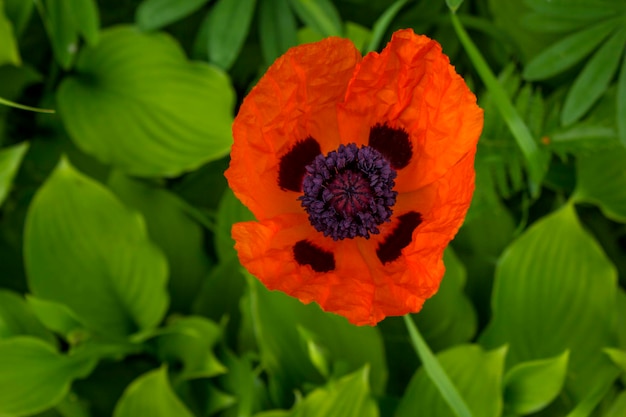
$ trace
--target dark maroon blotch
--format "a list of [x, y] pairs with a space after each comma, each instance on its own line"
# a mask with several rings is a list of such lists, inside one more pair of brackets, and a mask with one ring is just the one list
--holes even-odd
[[280, 159], [278, 178], [278, 182], [281, 189], [299, 192], [302, 191], [302, 181], [306, 171], [306, 166], [310, 164], [321, 151], [319, 143], [310, 136], [305, 139], [298, 142]]
[[375, 253], [383, 264], [396, 260], [401, 254], [401, 250], [407, 246], [411, 242], [413, 231], [421, 224], [422, 220], [420, 213], [416, 212], [408, 212], [398, 217], [398, 223], [394, 229], [379, 246]]
[[392, 128], [385, 124], [377, 124], [370, 129], [369, 141], [369, 145], [381, 153], [387, 160], [394, 169], [402, 169], [408, 165], [412, 157], [413, 152], [408, 133], [404, 129], [398, 128]]
[[294, 245], [293, 250], [295, 260], [301, 265], [310, 265], [315, 272], [328, 272], [335, 269], [335, 260], [333, 254], [322, 249], [306, 240], [300, 240]]

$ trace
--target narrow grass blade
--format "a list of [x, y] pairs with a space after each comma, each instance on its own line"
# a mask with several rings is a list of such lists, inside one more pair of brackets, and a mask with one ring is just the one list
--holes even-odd
[[412, 318], [408, 314], [403, 317], [410, 336], [411, 341], [417, 353], [421, 360], [426, 372], [438, 389], [444, 399], [457, 417], [472, 417], [472, 413], [454, 385], [445, 372], [428, 346], [415, 325]]
[[451, 17], [453, 26], [460, 40], [478, 73], [495, 101], [500, 112], [525, 157], [528, 166], [529, 176], [529, 187], [532, 196], [537, 196], [539, 192], [540, 186], [545, 170], [545, 163], [536, 142], [535, 142], [529, 129], [520, 116], [503, 88], [499, 83], [483, 57], [476, 46], [470, 38], [456, 15], [452, 12]]
[[393, 20], [400, 10], [407, 4], [409, 0], [397, 0], [381, 14], [381, 16], [377, 19], [372, 28], [372, 32], [370, 41], [364, 52], [366, 53], [377, 50], [379, 48], [382, 38]]

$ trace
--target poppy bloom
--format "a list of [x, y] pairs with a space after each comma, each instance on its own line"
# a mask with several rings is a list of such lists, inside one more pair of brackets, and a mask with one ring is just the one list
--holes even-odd
[[315, 301], [326, 311], [338, 313], [356, 325], [373, 325], [387, 316], [419, 311], [424, 301], [436, 292], [444, 272], [443, 251], [460, 227], [469, 206], [474, 187], [474, 157], [484, 118], [474, 96], [443, 54], [439, 43], [409, 30], [399, 30], [381, 53], [369, 53], [363, 58], [348, 39], [330, 38], [290, 49], [272, 65], [244, 101], [233, 124], [234, 144], [226, 177], [235, 195], [255, 214], [257, 221], [234, 224], [232, 234], [241, 264], [271, 290], [280, 290], [307, 303]]

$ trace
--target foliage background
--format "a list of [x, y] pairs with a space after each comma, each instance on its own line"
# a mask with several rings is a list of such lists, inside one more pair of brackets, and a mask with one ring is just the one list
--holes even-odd
[[447, 271], [439, 293], [413, 318], [475, 416], [626, 416], [626, 65], [626, 4], [621, 0], [475, 0], [471, 1], [375, 0], [0, 0], [0, 96], [4, 101], [57, 110], [55, 114], [37, 113], [0, 105], [0, 416], [236, 416], [240, 417], [331, 416], [447, 416], [453, 414], [422, 369], [401, 318], [388, 318], [375, 328], [350, 326], [346, 320], [266, 289], [241, 269], [231, 246], [230, 225], [251, 217], [227, 188], [223, 175], [231, 142], [230, 126], [238, 104], [271, 62], [291, 46], [333, 35], [349, 37], [364, 52], [381, 48], [395, 29], [408, 27], [437, 39], [476, 93], [486, 116], [476, 162], [477, 190], [466, 222], [445, 255]]

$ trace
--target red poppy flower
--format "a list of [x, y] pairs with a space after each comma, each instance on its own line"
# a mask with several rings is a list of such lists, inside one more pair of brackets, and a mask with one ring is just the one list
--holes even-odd
[[395, 33], [382, 53], [369, 53], [363, 58], [348, 39], [332, 38], [292, 48], [279, 58], [246, 97], [234, 122], [231, 164], [225, 175], [236, 196], [252, 211], [258, 221], [234, 224], [232, 232], [241, 264], [272, 290], [280, 290], [307, 303], [315, 301], [325, 310], [342, 315], [355, 325], [375, 324], [385, 317], [419, 311], [424, 301], [436, 292], [444, 272], [442, 253], [463, 222], [474, 188], [474, 156], [483, 121], [482, 111], [476, 104], [476, 98], [450, 64], [437, 42], [406, 29]]

